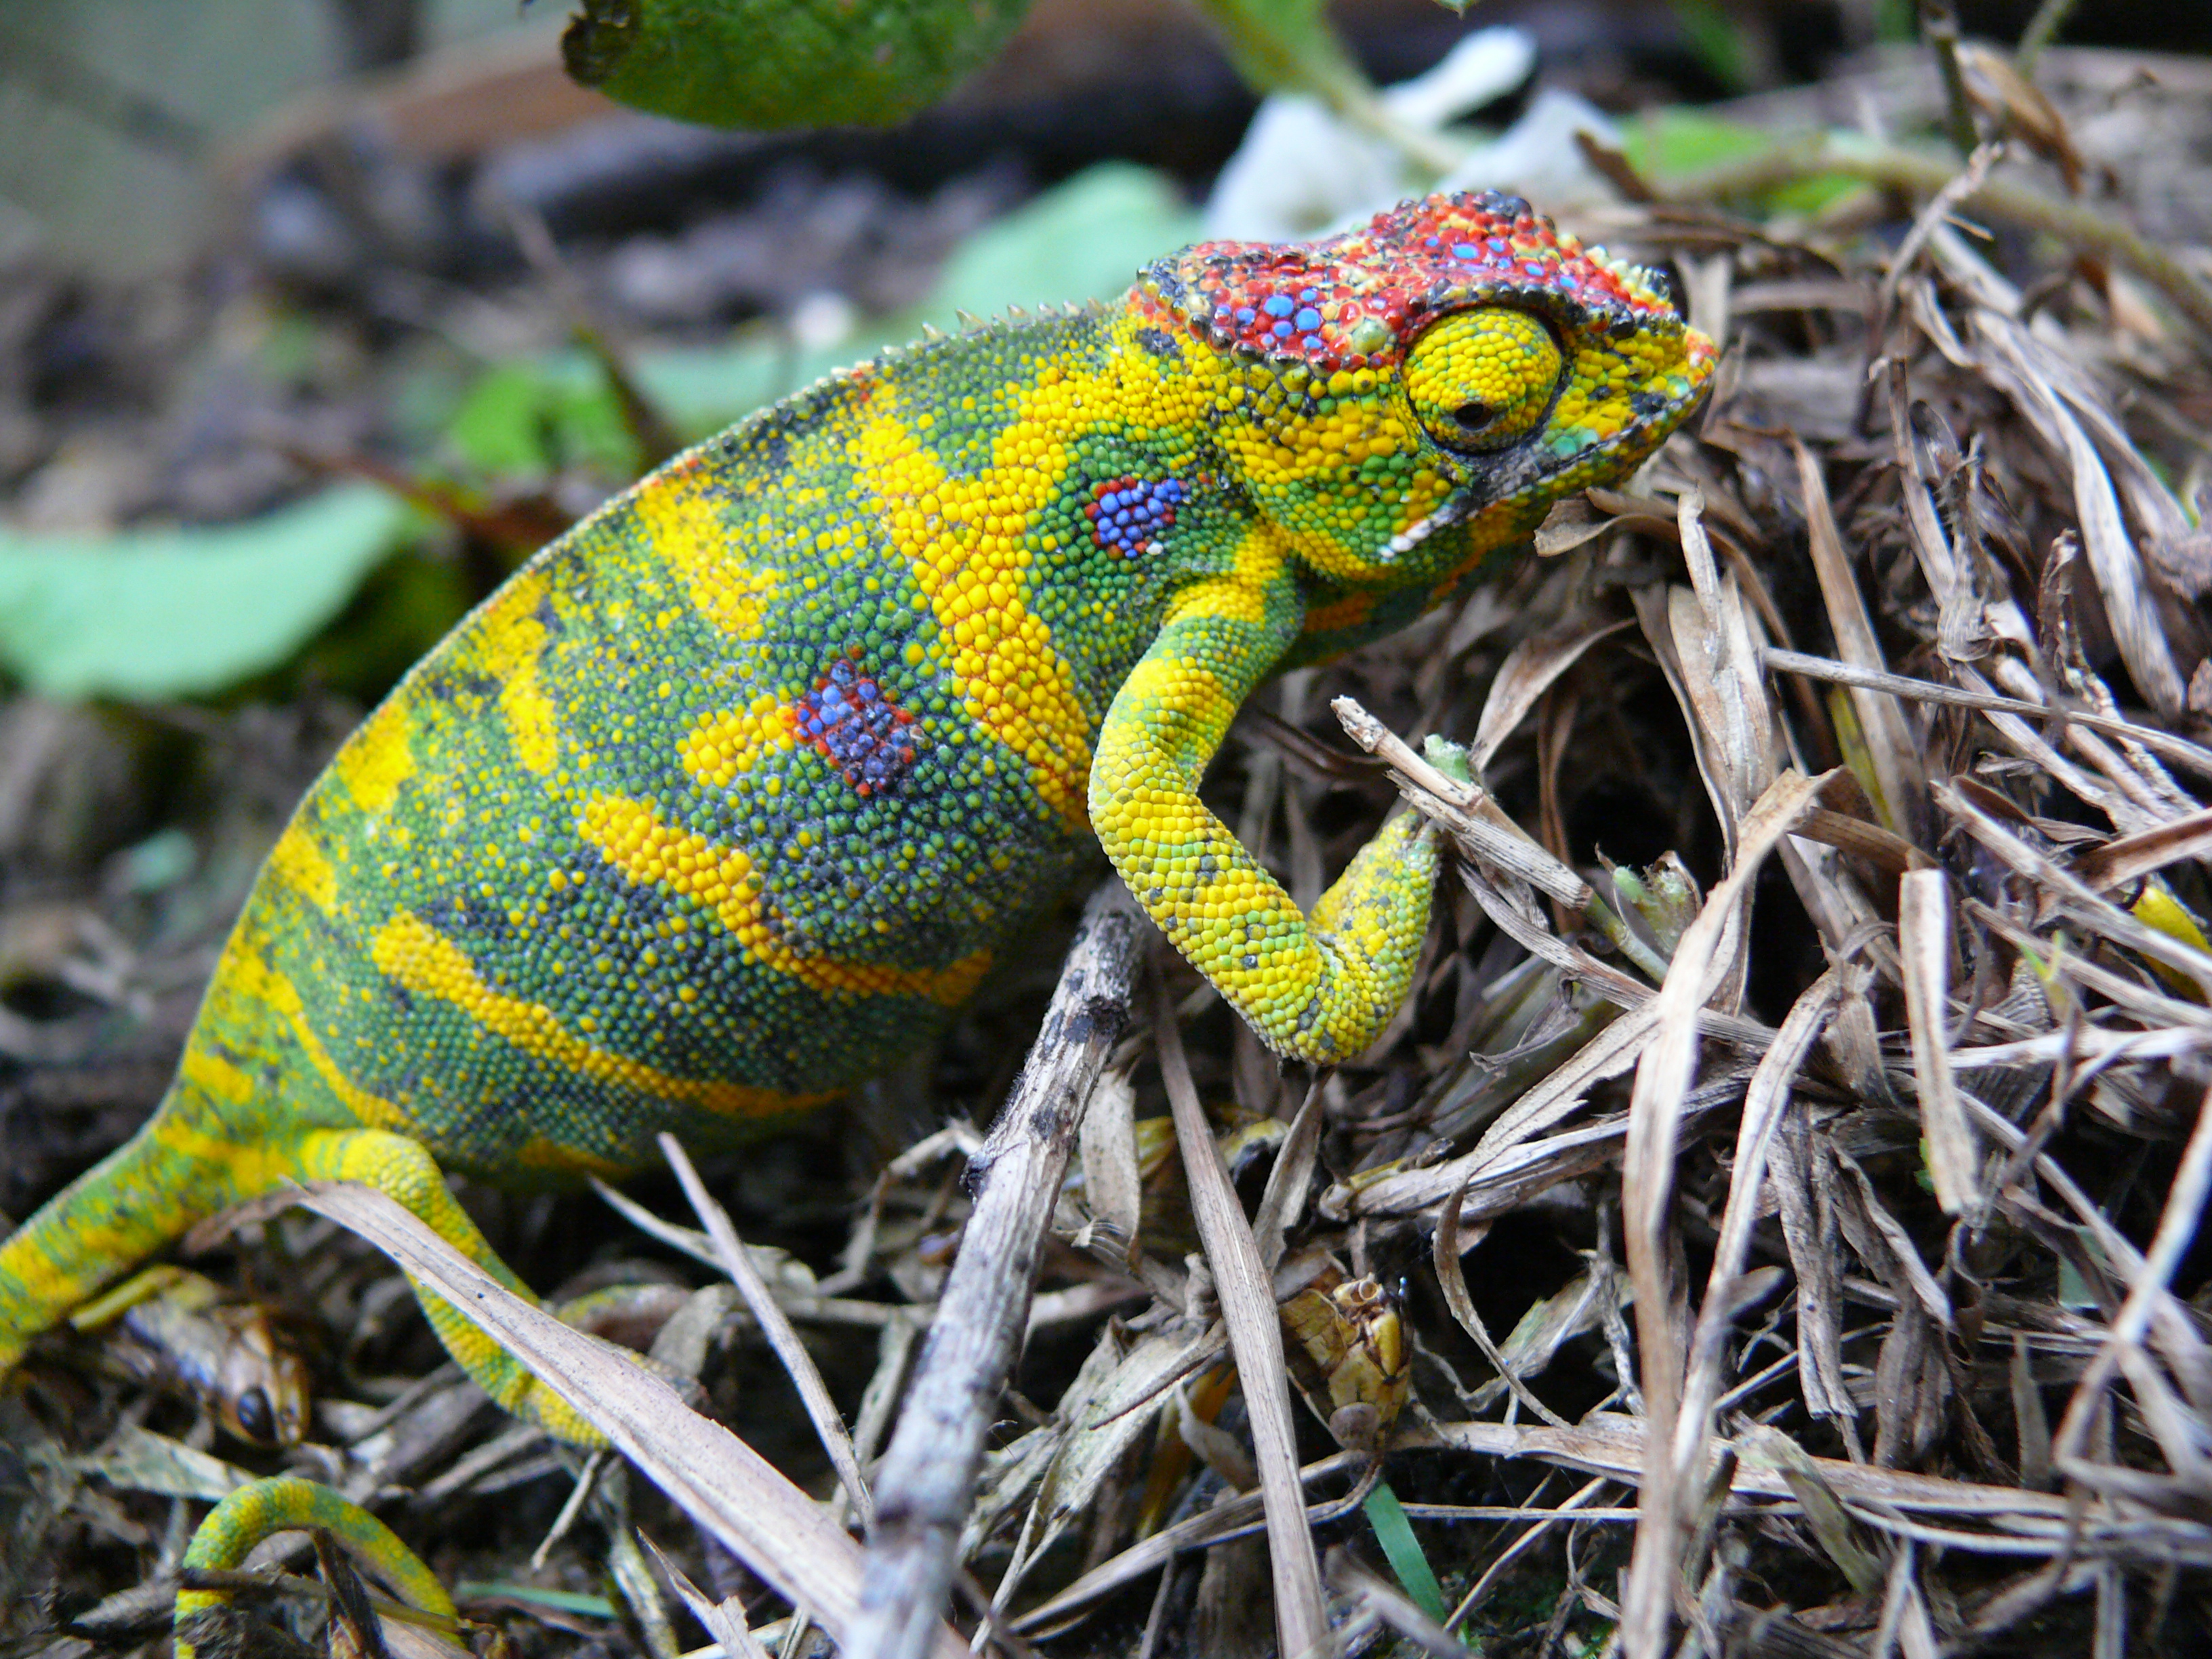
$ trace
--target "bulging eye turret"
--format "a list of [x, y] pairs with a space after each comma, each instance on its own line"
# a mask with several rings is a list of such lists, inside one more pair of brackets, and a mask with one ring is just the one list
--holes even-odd
[[1431, 438], [1443, 447], [1463, 452], [1501, 448], [1534, 430], [1551, 405], [1564, 369], [1563, 354], [1548, 325], [1530, 313], [1504, 307], [1487, 307], [1450, 314], [1422, 334], [1408, 353], [1403, 376], [1414, 414]]

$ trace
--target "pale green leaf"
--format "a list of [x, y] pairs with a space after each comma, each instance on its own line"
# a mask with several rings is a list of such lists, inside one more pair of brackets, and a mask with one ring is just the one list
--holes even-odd
[[912, 340], [926, 321], [948, 331], [958, 329], [957, 310], [988, 318], [1011, 307], [1112, 299], [1129, 287], [1142, 264], [1196, 238], [1200, 217], [1165, 175], [1126, 163], [1107, 163], [1085, 171], [976, 234], [948, 260], [929, 301], [913, 311], [862, 325], [863, 331], [835, 346], [800, 350], [779, 343], [756, 342], [717, 350], [671, 352], [644, 356], [637, 366], [639, 380], [665, 413], [688, 434], [709, 432], [842, 366], [874, 356], [883, 344]]
[[286, 660], [343, 607], [369, 570], [394, 549], [409, 517], [408, 507], [381, 489], [362, 484], [334, 488], [260, 519], [232, 526], [125, 532], [110, 537], [24, 534], [0, 528], [0, 668], [46, 696], [155, 700], [215, 692]]

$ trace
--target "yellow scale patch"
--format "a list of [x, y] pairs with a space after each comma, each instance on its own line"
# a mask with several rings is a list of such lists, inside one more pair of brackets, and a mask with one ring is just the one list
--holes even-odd
[[[1337, 488], [1323, 495], [1343, 506], [1347, 520], [1365, 519], [1371, 491], [1354, 469], [1364, 460], [1418, 451], [1414, 437], [1381, 392], [1373, 371], [1337, 372], [1324, 388], [1339, 405], [1325, 416], [1291, 414], [1290, 392], [1269, 369], [1215, 363], [1212, 385], [1204, 393], [1217, 412], [1235, 417], [1222, 436], [1236, 458], [1236, 471], [1265, 488], [1285, 489], [1333, 482]], [[1378, 565], [1371, 548], [1346, 546], [1337, 537], [1307, 526], [1294, 536], [1299, 559], [1317, 571], [1348, 582], [1372, 582]], [[1433, 467], [1423, 464], [1405, 478], [1384, 533], [1397, 534], [1425, 520], [1451, 494], [1452, 483]], [[1308, 632], [1328, 632], [1342, 624], [1317, 613], [1307, 622]]]
[[408, 699], [397, 695], [382, 704], [339, 750], [331, 765], [361, 811], [370, 817], [381, 816], [392, 805], [401, 787], [416, 769], [410, 744]]
[[[1081, 382], [1048, 364], [1033, 386], [1010, 386], [989, 469], [979, 477], [951, 477], [901, 416], [896, 386], [880, 385], [862, 412], [851, 462], [878, 491], [894, 542], [953, 650], [953, 665], [969, 718], [1024, 759], [1036, 793], [1073, 830], [1087, 823], [1085, 787], [1091, 761], [1089, 714], [1046, 623], [1025, 608], [1030, 560], [1026, 538], [1031, 520], [1056, 497], [1068, 463], [1067, 441], [1084, 428], [1085, 394], [1092, 409], [1114, 406], [1112, 388]], [[1163, 404], [1155, 418], [1164, 424], [1175, 413]]]
[[1264, 521], [1255, 521], [1245, 531], [1238, 544], [1233, 567], [1228, 574], [1189, 585], [1175, 596], [1164, 616], [1163, 629], [1191, 617], [1200, 617], [1258, 628], [1264, 623], [1268, 590], [1284, 579], [1290, 556], [1282, 532]]
[[731, 638], [747, 643], [759, 639], [766, 608], [778, 593], [781, 573], [754, 562], [751, 549], [740, 547], [723, 516], [724, 496], [711, 487], [711, 464], [707, 457], [696, 452], [677, 459], [631, 496], [631, 503], [656, 554], [683, 579], [696, 611]]
[[[413, 1132], [409, 1116], [395, 1104], [360, 1087], [341, 1070], [310, 1024], [301, 997], [291, 981], [264, 960], [255, 941], [236, 937], [221, 961], [207, 996], [210, 1009], [232, 999], [246, 1021], [256, 1009], [271, 1010], [280, 1017], [319, 1076], [362, 1125], [405, 1133]], [[218, 1021], [212, 1029], [238, 1028], [242, 1022]], [[193, 1062], [188, 1055], [185, 1070], [190, 1073]]]
[[578, 832], [630, 881], [678, 893], [709, 910], [756, 963], [825, 994], [858, 997], [897, 995], [923, 998], [949, 1007], [963, 1002], [990, 966], [991, 952], [980, 951], [944, 969], [911, 969], [803, 956], [789, 948], [773, 933], [758, 893], [760, 881], [753, 859], [741, 848], [719, 847], [696, 834], [665, 823], [650, 804], [600, 794], [588, 801], [578, 816]]
[[382, 974], [407, 990], [448, 1003], [468, 1015], [477, 1024], [537, 1059], [587, 1079], [729, 1115], [756, 1116], [795, 1110], [831, 1098], [830, 1091], [802, 1096], [711, 1079], [678, 1078], [591, 1043], [565, 1029], [550, 1008], [499, 993], [484, 983], [463, 951], [411, 913], [400, 909], [380, 929], [371, 945], [371, 959]]
[[332, 912], [337, 903], [337, 879], [334, 869], [315, 838], [301, 820], [295, 818], [280, 836], [268, 857], [267, 866], [277, 878], [327, 914]]
[[224, 1170], [236, 1195], [248, 1197], [269, 1192], [299, 1175], [296, 1149], [289, 1140], [234, 1139], [223, 1133], [208, 1133], [188, 1121], [179, 1113], [161, 1113], [151, 1121], [152, 1139], [191, 1165]]
[[595, 1176], [612, 1180], [635, 1172], [633, 1165], [601, 1157], [542, 1135], [533, 1137], [514, 1151], [512, 1161], [520, 1167], [553, 1171], [571, 1176]]
[[789, 750], [794, 742], [784, 704], [771, 693], [761, 693], [745, 708], [714, 714], [698, 722], [685, 734], [680, 759], [688, 775], [702, 786], [713, 789], [727, 789], [741, 774], [750, 772], [765, 759]]
[[559, 759], [557, 712], [544, 687], [542, 661], [547, 635], [540, 613], [549, 586], [543, 570], [527, 570], [512, 580], [476, 615], [458, 643], [463, 647], [456, 665], [480, 673], [499, 684], [498, 708], [513, 750], [526, 768], [540, 777], [550, 774]]

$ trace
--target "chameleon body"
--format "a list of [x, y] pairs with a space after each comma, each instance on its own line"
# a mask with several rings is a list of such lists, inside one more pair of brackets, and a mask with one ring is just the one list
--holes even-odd
[[[1560, 237], [1516, 198], [1432, 197], [1311, 245], [1203, 244], [1155, 263], [1119, 302], [937, 338], [830, 378], [678, 458], [544, 550], [454, 630], [346, 743], [275, 847], [216, 969], [173, 1085], [147, 1127], [0, 1246], [0, 1373], [40, 1332], [201, 1218], [294, 1178], [356, 1178], [381, 1188], [520, 1290], [444, 1187], [441, 1168], [511, 1182], [633, 1169], [664, 1128], [708, 1146], [821, 1103], [916, 1046], [1057, 890], [1093, 835], [1171, 939], [1279, 1053], [1326, 1062], [1370, 1043], [1401, 1000], [1425, 931], [1437, 854], [1409, 817], [1385, 827], [1307, 919], [1195, 794], [1237, 706], [1266, 676], [1399, 629], [1518, 552], [1555, 501], [1629, 471], [1696, 405], [1714, 358], [1643, 271]], [[594, 1432], [452, 1309], [425, 1293], [424, 1307], [453, 1355], [506, 1407], [585, 1443]]]

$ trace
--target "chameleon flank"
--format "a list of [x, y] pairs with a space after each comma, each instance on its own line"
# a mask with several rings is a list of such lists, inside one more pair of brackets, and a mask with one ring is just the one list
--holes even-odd
[[[1698, 404], [1715, 357], [1643, 271], [1561, 236], [1517, 199], [1482, 194], [1407, 203], [1350, 234], [1303, 246], [1202, 245], [1157, 262], [1119, 302], [937, 338], [832, 377], [679, 457], [546, 548], [416, 668], [344, 746], [275, 847], [216, 969], [173, 1085], [147, 1127], [0, 1246], [0, 1373], [43, 1331], [203, 1218], [295, 1178], [355, 1178], [383, 1189], [518, 1290], [442, 1182], [447, 1168], [509, 1183], [623, 1171], [649, 1158], [658, 1130], [711, 1146], [815, 1106], [913, 1050], [1054, 895], [1094, 836], [1161, 927], [1278, 1053], [1340, 1060], [1372, 1042], [1402, 998], [1426, 928], [1437, 851], [1413, 818], [1396, 818], [1305, 917], [1195, 793], [1237, 707], [1268, 674], [1390, 633], [1517, 555], [1555, 501], [1632, 471]], [[586, 1443], [594, 1433], [455, 1310], [425, 1293], [424, 1308], [455, 1358], [505, 1407]]]

